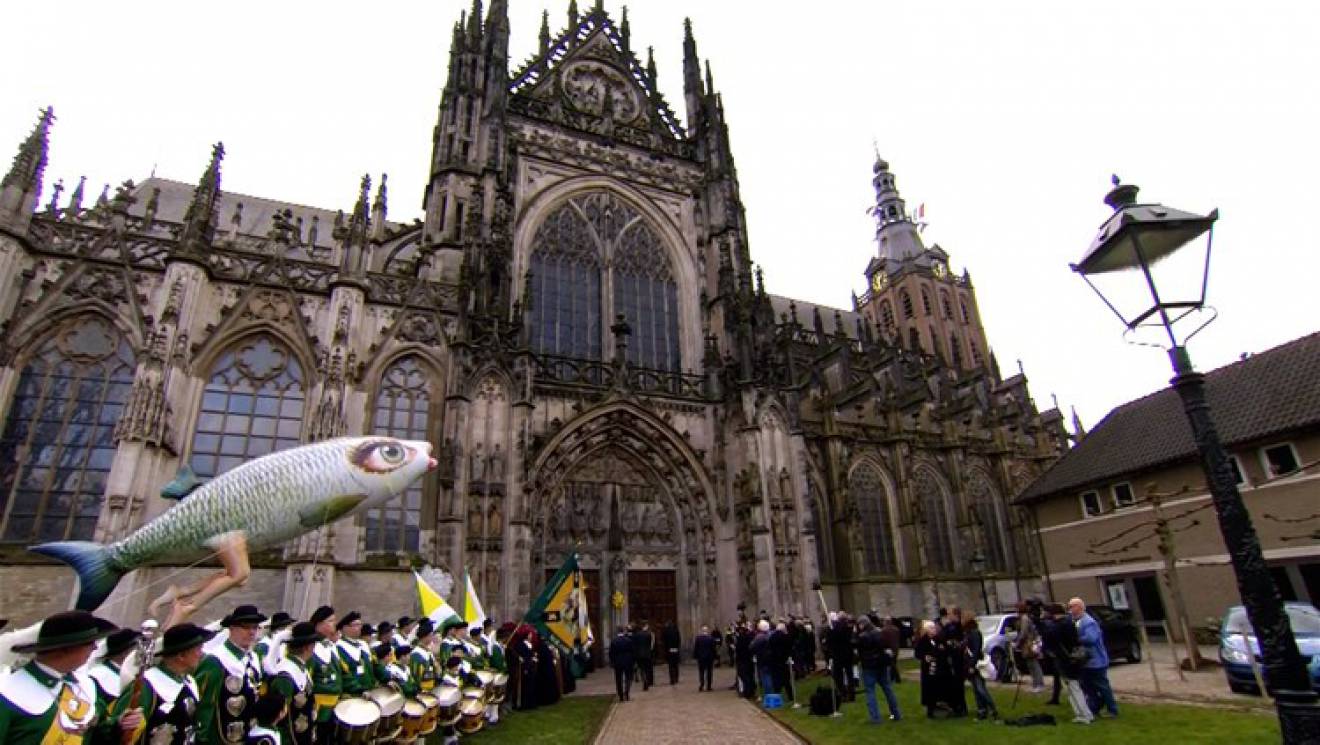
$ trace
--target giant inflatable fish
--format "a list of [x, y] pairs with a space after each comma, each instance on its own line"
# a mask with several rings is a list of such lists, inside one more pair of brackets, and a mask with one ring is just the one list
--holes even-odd
[[171, 601], [175, 605], [166, 627], [179, 622], [210, 600], [246, 581], [250, 573], [249, 551], [273, 547], [351, 514], [378, 506], [407, 489], [417, 478], [438, 465], [427, 442], [368, 436], [329, 440], [265, 455], [243, 464], [201, 485], [182, 476], [161, 493], [183, 500], [120, 541], [109, 545], [78, 541], [45, 543], [29, 550], [65, 561], [77, 571], [80, 587], [76, 608], [91, 611], [102, 604], [124, 575], [137, 568], [165, 558], [187, 556], [204, 547], [216, 553], [225, 569], [187, 587], [172, 586], [151, 604], [152, 611]]

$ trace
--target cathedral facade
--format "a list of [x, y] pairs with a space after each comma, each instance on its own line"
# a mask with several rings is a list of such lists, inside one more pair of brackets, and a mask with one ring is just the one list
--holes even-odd
[[[1040, 590], [1039, 544], [1010, 499], [1068, 445], [1058, 411], [1037, 412], [1021, 374], [1002, 378], [986, 341], [970, 276], [953, 274], [943, 249], [925, 246], [884, 161], [874, 164], [878, 253], [865, 272], [867, 291], [842, 310], [771, 295], [753, 262], [724, 108], [688, 26], [684, 46], [684, 116], [677, 115], [656, 87], [655, 63], [635, 55], [626, 14], [617, 24], [599, 4], [583, 15], [571, 3], [566, 31], [554, 36], [543, 19], [537, 53], [520, 69], [509, 68], [507, 2], [495, 0], [483, 16], [479, 3], [455, 25], [420, 220], [390, 221], [387, 182], [363, 178], [354, 208], [336, 212], [224, 192], [219, 144], [197, 185], [154, 178], [85, 200], [81, 182], [68, 197], [41, 185], [53, 117], [45, 113], [4, 178], [0, 208], [0, 610], [19, 620], [67, 607], [74, 596], [73, 573], [25, 550], [48, 540], [117, 541], [169, 506], [158, 494], [184, 464], [204, 479], [273, 450], [345, 434], [384, 433], [433, 442], [441, 466], [397, 500], [252, 558], [253, 577], [231, 595], [300, 617], [323, 602], [384, 618], [415, 612], [410, 568], [424, 563], [469, 574], [491, 616], [519, 616], [567, 554], [576, 550], [586, 571], [594, 620], [676, 619], [684, 630], [734, 617], [738, 608], [818, 616], [822, 605], [926, 617], [943, 603], [980, 607], [982, 579], [996, 606]], [[161, 584], [205, 572], [210, 558], [130, 574], [102, 609], [111, 619], [135, 621]]]

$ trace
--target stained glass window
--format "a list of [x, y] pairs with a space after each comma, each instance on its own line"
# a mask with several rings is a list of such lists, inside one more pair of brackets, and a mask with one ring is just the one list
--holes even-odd
[[954, 558], [951, 540], [951, 523], [948, 504], [945, 492], [937, 476], [926, 467], [916, 469], [914, 476], [914, 487], [923, 512], [925, 531], [927, 570], [935, 572], [952, 572], [954, 568]]
[[[395, 362], [384, 374], [374, 404], [373, 433], [406, 439], [430, 441], [430, 416], [432, 400], [428, 369], [415, 357], [405, 357]], [[380, 507], [367, 512], [364, 517], [366, 551], [371, 552], [416, 552], [420, 550], [420, 530], [425, 479], [418, 479], [402, 494]]]
[[246, 338], [215, 361], [204, 391], [191, 449], [190, 466], [199, 477], [215, 476], [253, 458], [300, 444], [302, 432], [305, 392], [302, 370], [296, 358], [283, 342], [268, 333]]
[[135, 364], [132, 347], [113, 325], [96, 317], [85, 317], [66, 324], [42, 344], [21, 371], [0, 442], [0, 507], [4, 542], [30, 543], [57, 540], [91, 540], [98, 518], [115, 449], [112, 432], [131, 391]]
[[989, 479], [984, 473], [974, 470], [969, 477], [968, 490], [968, 498], [977, 519], [981, 526], [985, 542], [984, 551], [987, 568], [993, 571], [1006, 571], [1008, 567], [1008, 554], [1006, 537], [996, 504], [998, 500], [997, 493]]
[[864, 571], [869, 574], [896, 574], [895, 556], [890, 517], [889, 496], [880, 472], [874, 464], [863, 462], [855, 467], [849, 477], [850, 496], [855, 500], [860, 514], [863, 544]]
[[[627, 354], [633, 365], [661, 369], [679, 369], [679, 318], [677, 284], [661, 240], [649, 223], [632, 207], [609, 192], [599, 191], [575, 196], [554, 211], [536, 230], [530, 268], [532, 273], [533, 345], [539, 352], [599, 360], [605, 335], [615, 314], [623, 314], [633, 330]], [[602, 298], [603, 270], [609, 266], [613, 289], [609, 298]]]

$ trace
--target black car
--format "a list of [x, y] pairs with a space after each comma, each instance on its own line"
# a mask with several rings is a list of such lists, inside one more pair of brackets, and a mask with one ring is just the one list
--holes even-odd
[[[1087, 605], [1086, 610], [1100, 625], [1111, 664], [1121, 661], [1137, 664], [1143, 658], [1139, 632], [1134, 622], [1130, 611], [1117, 609], [1106, 605]], [[1047, 674], [1053, 674], [1052, 660], [1046, 657], [1041, 659], [1042, 670]], [[1016, 666], [1021, 673], [1028, 672], [1026, 661], [1019, 657]], [[1001, 673], [999, 679], [1005, 682], [1011, 681], [1012, 676]], [[1016, 631], [1008, 634], [1010, 642], [1016, 639]]]

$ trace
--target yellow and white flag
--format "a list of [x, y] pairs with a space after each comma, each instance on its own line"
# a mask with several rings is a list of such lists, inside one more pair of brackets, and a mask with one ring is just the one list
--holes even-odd
[[486, 615], [477, 595], [469, 573], [465, 569], [464, 611], [463, 618], [469, 628], [482, 626], [486, 619]]
[[423, 615], [432, 620], [438, 628], [442, 627], [445, 620], [459, 618], [457, 613], [443, 598], [437, 591], [433, 588], [414, 570], [414, 574], [417, 585]]

